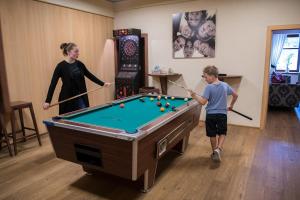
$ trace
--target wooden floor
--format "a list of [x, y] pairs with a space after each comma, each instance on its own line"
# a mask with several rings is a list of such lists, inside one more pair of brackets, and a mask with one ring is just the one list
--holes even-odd
[[222, 199], [226, 200], [245, 199], [253, 200], [270, 199], [274, 200], [279, 199], [293, 200], [300, 199], [300, 124], [292, 111], [269, 111], [267, 127], [263, 132], [257, 129], [233, 126], [229, 128], [229, 134], [226, 141], [223, 162], [219, 165], [212, 163], [209, 157], [210, 151], [209, 140], [205, 137], [204, 127], [197, 127], [192, 132], [189, 146], [185, 154], [180, 156], [172, 152], [160, 161], [158, 175], [154, 187], [146, 194], [140, 193], [132, 182], [111, 176], [87, 176], [78, 165], [55, 158], [49, 139], [47, 135], [42, 137], [44, 146], [40, 147], [35, 139], [19, 145], [20, 152], [16, 158], [10, 158], [4, 148], [0, 153], [0, 199], [40, 200], [53, 199], [58, 200], [63, 199], [82, 200], [107, 199], [112, 200], [116, 199], [129, 200], [133, 199], [154, 200], [186, 200], [190, 199], [199, 200]]

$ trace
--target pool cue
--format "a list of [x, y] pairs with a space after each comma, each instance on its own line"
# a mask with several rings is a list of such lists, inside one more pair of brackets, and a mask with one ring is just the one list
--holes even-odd
[[[168, 80], [169, 82], [175, 85], [184, 89], [188, 92], [190, 92], [190, 90], [184, 86], [170, 80]], [[195, 93], [196, 95], [201, 96], [200, 94]]]
[[[235, 110], [233, 109], [229, 110], [237, 114], [239, 114], [239, 115], [244, 117], [250, 120], [254, 120], [252, 118]], [[184, 89], [188, 91], [189, 90], [185, 87], [179, 84], [172, 81], [168, 80], [169, 82], [175, 85]], [[195, 92], [196, 95], [200, 96], [202, 95], [200, 95], [196, 93]]]
[[190, 90], [185, 87], [173, 81], [169, 80], [167, 81], [173, 84], [186, 90], [187, 91], [188, 91]]
[[[69, 98], [58, 102], [50, 105], [49, 108], [56, 106], [60, 104], [71, 100], [82, 96], [87, 94], [98, 90], [103, 88], [105, 86], [100, 86], [96, 88], [88, 91], [84, 93], [82, 93], [80, 94]], [[113, 84], [115, 83], [110, 83]]]
[[229, 110], [237, 114], [246, 118], [250, 120], [254, 120], [252, 118], [235, 110], [233, 109]]

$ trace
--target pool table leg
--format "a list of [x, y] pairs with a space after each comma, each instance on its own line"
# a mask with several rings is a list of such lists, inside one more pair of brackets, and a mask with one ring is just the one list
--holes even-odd
[[82, 166], [83, 170], [88, 174], [86, 175], [92, 175], [96, 172], [95, 171], [83, 165]]
[[157, 160], [155, 160], [148, 169], [144, 172], [143, 179], [143, 187], [142, 192], [147, 193], [152, 186], [154, 185], [156, 173], [157, 165]]
[[185, 135], [183, 139], [179, 142], [178, 143], [178, 144], [173, 147], [173, 151], [174, 149], [175, 151], [181, 153], [179, 154], [183, 154], [187, 148], [189, 139], [190, 133], [189, 133]]

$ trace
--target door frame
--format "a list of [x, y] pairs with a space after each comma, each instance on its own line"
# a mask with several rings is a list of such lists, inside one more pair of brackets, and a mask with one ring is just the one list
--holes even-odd
[[264, 129], [266, 124], [267, 113], [268, 109], [269, 87], [269, 82], [270, 62], [270, 57], [272, 45], [272, 32], [278, 30], [283, 30], [300, 29], [300, 24], [294, 24], [290, 25], [277, 25], [269, 26], [267, 27], [266, 42], [265, 64], [264, 73], [263, 89], [261, 113], [260, 128], [260, 129]]

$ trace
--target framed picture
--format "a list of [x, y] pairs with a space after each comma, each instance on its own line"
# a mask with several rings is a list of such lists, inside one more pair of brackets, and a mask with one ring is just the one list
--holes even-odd
[[215, 47], [216, 25], [216, 10], [199, 10], [201, 11], [196, 11], [180, 13], [173, 14], [172, 18], [173, 24], [173, 38], [172, 42], [173, 50], [173, 58], [203, 58], [208, 57], [210, 58], [215, 57]]

